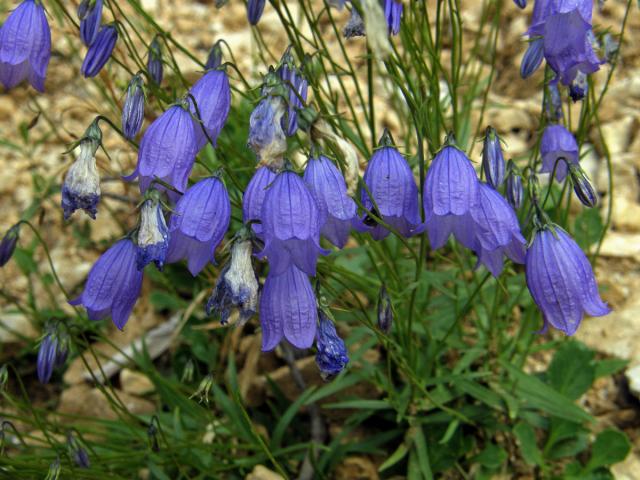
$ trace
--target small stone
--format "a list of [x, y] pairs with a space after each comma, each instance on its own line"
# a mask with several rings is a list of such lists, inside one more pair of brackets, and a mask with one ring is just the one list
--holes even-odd
[[342, 463], [337, 466], [335, 477], [338, 480], [377, 480], [379, 477], [376, 466], [368, 457], [360, 456], [353, 456], [345, 459]]
[[629, 386], [630, 391], [640, 399], [640, 364], [638, 364], [633, 367], [627, 369], [625, 373]]
[[269, 469], [262, 465], [257, 465], [245, 478], [245, 480], [284, 480], [281, 475]]
[[139, 372], [134, 371], [127, 368], [124, 368], [120, 373], [120, 383], [123, 391], [137, 396], [142, 396], [152, 392], [156, 389], [147, 376]]
[[[119, 416], [100, 389], [91, 387], [85, 384], [77, 384], [63, 390], [58, 408], [58, 412], [64, 414], [115, 420]], [[121, 390], [115, 390], [115, 394], [131, 414], [150, 414], [156, 411], [156, 407], [152, 402], [133, 396]]]

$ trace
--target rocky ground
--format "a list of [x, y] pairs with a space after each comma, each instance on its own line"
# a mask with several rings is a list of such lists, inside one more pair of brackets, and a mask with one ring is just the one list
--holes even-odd
[[[608, 316], [584, 321], [577, 337], [601, 353], [630, 361], [625, 376], [599, 381], [597, 387], [583, 399], [603, 425], [616, 425], [628, 432], [636, 450], [626, 462], [615, 467], [617, 478], [640, 478], [640, 436], [637, 428], [640, 423], [640, 341], [640, 201], [640, 43], [635, 41], [640, 33], [640, 13], [634, 5], [628, 21], [627, 41], [622, 47], [621, 63], [600, 112], [601, 126], [611, 156], [614, 182], [613, 191], [608, 186], [604, 148], [596, 131], [590, 132], [583, 164], [597, 184], [604, 205], [613, 197], [612, 227], [603, 244], [597, 270], [604, 297], [615, 310]], [[60, 182], [72, 158], [62, 154], [68, 144], [79, 136], [98, 112], [118, 117], [113, 106], [100, 105], [94, 84], [79, 77], [82, 53], [73, 55], [79, 44], [68, 42], [67, 32], [53, 21], [53, 54], [44, 96], [24, 87], [0, 95], [0, 200], [3, 210], [0, 219], [0, 232], [8, 229], [43, 190], [42, 179], [53, 178]], [[499, 38], [498, 72], [495, 87], [490, 96], [486, 120], [504, 137], [511, 156], [525, 155], [536, 140], [541, 100], [540, 73], [525, 82], [518, 77], [519, 63], [526, 46], [521, 37], [527, 26], [529, 10], [525, 14], [505, 0], [506, 21]], [[203, 60], [214, 41], [224, 37], [238, 59], [240, 68], [251, 79], [262, 71], [256, 59], [256, 45], [246, 23], [244, 6], [235, 0], [219, 11], [208, 1], [141, 0], [142, 5], [165, 28]], [[74, 286], [82, 281], [98, 253], [79, 248], [75, 229], [63, 223], [56, 198], [46, 203], [39, 224], [64, 285]], [[84, 366], [77, 359], [63, 377], [67, 386], [60, 394], [60, 412], [100, 416], [110, 411], [98, 389], [88, 385]], [[265, 390], [255, 373], [273, 370], [274, 364], [272, 357], [259, 355], [257, 336], [236, 337], [229, 346], [239, 351], [240, 386], [249, 402], [259, 401]], [[172, 343], [170, 323], [181, 319], [159, 319], [145, 302], [140, 302], [124, 333], [110, 337], [122, 347], [154, 328], [159, 342]], [[120, 396], [131, 412], [151, 412], [155, 406], [148, 399], [154, 389], [148, 378], [126, 367], [119, 372]], [[11, 306], [0, 299], [0, 342], [4, 343], [0, 359], [20, 347], [20, 337], [34, 337], [40, 334], [22, 314], [6, 313]], [[122, 171], [131, 171], [135, 158], [116, 136], [106, 132], [104, 142], [111, 158], [99, 157], [100, 166], [114, 179]], [[626, 2], [621, 0], [608, 0], [602, 13], [594, 13], [594, 23], [601, 29], [619, 30]], [[0, 285], [8, 296], [22, 297], [27, 289], [27, 282], [12, 263], [0, 270]], [[267, 6], [260, 28], [269, 41], [286, 47], [275, 13]], [[356, 471], [368, 478], [376, 478], [375, 467], [357, 456], [344, 465], [344, 478], [352, 478]], [[113, 215], [104, 215], [91, 228], [91, 240], [100, 241], [110, 237], [116, 225]], [[465, 28], [471, 31], [478, 22], [482, 2], [467, 0], [461, 2]], [[178, 54], [177, 61], [188, 80], [197, 77], [197, 65]], [[127, 190], [117, 181], [106, 181], [102, 190], [113, 195], [127, 195]], [[116, 199], [105, 199], [105, 207], [122, 214], [131, 208]], [[287, 367], [270, 375], [285, 388], [289, 384]], [[606, 66], [595, 77], [601, 87], [610, 67]], [[96, 347], [109, 359], [114, 350], [105, 344]], [[248, 477], [254, 480], [269, 478], [263, 470]], [[380, 120], [393, 128], [399, 120], [391, 117]], [[303, 373], [312, 360], [304, 358], [299, 365]], [[25, 128], [35, 120], [37, 111], [43, 112], [32, 129]], [[337, 15], [339, 21], [346, 21], [345, 15]]]

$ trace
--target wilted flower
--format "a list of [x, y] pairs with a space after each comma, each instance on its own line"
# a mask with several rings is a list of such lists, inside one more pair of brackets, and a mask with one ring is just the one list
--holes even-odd
[[364, 21], [358, 12], [357, 9], [352, 7], [351, 10], [349, 19], [343, 30], [343, 34], [345, 38], [351, 38], [359, 36], [365, 36], [365, 26]]
[[257, 257], [268, 259], [270, 266], [270, 275], [278, 276], [284, 273], [292, 264], [308, 275], [315, 275], [317, 258], [321, 254], [326, 254], [330, 252], [321, 248], [319, 242], [321, 228], [325, 220], [322, 216], [324, 212], [319, 209], [318, 204], [304, 182], [294, 171], [284, 171], [277, 175], [268, 189], [264, 199], [260, 218], [262, 223], [265, 246]]
[[402, 1], [398, 0], [384, 0], [384, 12], [388, 27], [389, 34], [396, 35], [400, 32], [400, 27], [403, 10], [403, 6]]
[[90, 78], [96, 76], [101, 70], [110, 58], [117, 41], [118, 35], [117, 28], [112, 23], [101, 28], [94, 41], [89, 47], [81, 68], [81, 72], [85, 78]]
[[279, 96], [274, 96], [268, 95], [258, 104], [251, 114], [249, 131], [248, 144], [255, 153], [259, 161], [260, 165], [266, 165], [275, 168], [280, 168], [283, 164], [283, 156], [287, 149], [287, 143], [285, 133], [282, 127], [282, 119], [286, 111], [286, 106], [284, 100]]
[[592, 267], [585, 255], [573, 239], [558, 225], [544, 227], [536, 232], [532, 244], [527, 251], [526, 260], [526, 282], [532, 296], [542, 313], [544, 321], [544, 332], [550, 325], [568, 335], [574, 335], [585, 313], [591, 316], [602, 316], [610, 313], [610, 308], [601, 300]]
[[218, 40], [212, 47], [208, 55], [205, 65], [205, 71], [208, 70], [216, 69], [221, 66], [222, 60], [222, 50], [220, 44], [222, 43]]
[[495, 189], [499, 188], [502, 184], [504, 180], [505, 170], [505, 163], [500, 140], [495, 129], [488, 127], [486, 131], [483, 147], [483, 152], [482, 167], [488, 183]]
[[587, 175], [579, 164], [570, 163], [569, 166], [569, 173], [573, 184], [574, 192], [583, 205], [592, 208], [596, 206], [598, 201], [598, 196]]
[[[230, 110], [231, 100], [231, 92], [228, 77], [224, 70], [209, 70], [193, 86], [188, 93], [194, 98], [188, 97], [190, 110], [194, 120], [194, 129], [196, 137], [198, 151], [208, 143], [207, 135], [215, 143], [227, 119]], [[195, 99], [197, 110], [192, 103]], [[203, 132], [203, 127], [207, 134]]]
[[257, 169], [247, 186], [243, 195], [243, 221], [246, 223], [252, 222], [251, 226], [254, 232], [258, 237], [262, 238], [263, 227], [261, 221], [262, 206], [267, 192], [267, 189], [276, 178], [276, 174], [268, 167], [264, 166]]
[[[130, 181], [139, 176], [140, 189], [141, 193], [147, 190], [154, 178], [163, 180], [182, 192], [186, 189], [188, 178], [194, 163], [197, 152], [196, 135], [194, 129], [194, 124], [190, 114], [182, 105], [172, 105], [148, 127], [142, 138], [138, 154], [138, 161], [135, 171], [123, 179]], [[168, 194], [173, 200], [177, 199], [178, 195], [169, 190]], [[159, 189], [165, 189], [159, 185], [155, 187]]]
[[62, 197], [61, 202], [65, 221], [78, 209], [84, 210], [91, 218], [95, 219], [97, 212], [97, 205], [100, 199], [100, 179], [96, 164], [95, 154], [101, 142], [102, 136], [101, 131], [95, 120], [89, 127], [80, 141], [80, 153], [78, 157], [68, 170], [62, 188]]
[[563, 182], [567, 174], [567, 165], [570, 163], [579, 163], [579, 149], [576, 141], [573, 135], [562, 125], [550, 125], [545, 128], [541, 141], [540, 148], [540, 152], [542, 159], [542, 164], [541, 173], [551, 173], [555, 170], [555, 176], [558, 182]]
[[377, 325], [384, 333], [388, 333], [391, 329], [393, 322], [393, 311], [391, 301], [385, 285], [383, 284], [380, 289], [378, 297], [377, 312]]
[[166, 261], [170, 263], [186, 258], [189, 270], [194, 277], [210, 262], [214, 261], [215, 250], [227, 231], [230, 222], [231, 208], [229, 197], [224, 185], [217, 177], [208, 177], [191, 186], [178, 201], [170, 220], [170, 241]]
[[238, 308], [240, 313], [240, 324], [245, 323], [251, 316], [257, 312], [258, 302], [258, 292], [259, 286], [252, 266], [252, 244], [250, 239], [239, 239], [231, 246], [231, 258], [229, 263], [223, 270], [219, 276], [212, 294], [207, 303], [206, 308], [208, 316], [214, 309], [220, 317], [222, 324], [226, 324], [233, 308]]
[[125, 137], [131, 140], [137, 135], [141, 128], [144, 118], [144, 102], [145, 98], [144, 94], [142, 77], [139, 75], [135, 75], [130, 82], [128, 86], [122, 112], [122, 127]]
[[138, 270], [143, 270], [145, 266], [152, 262], [155, 263], [158, 269], [162, 270], [167, 254], [169, 243], [169, 234], [159, 198], [159, 193], [156, 189], [149, 194], [149, 198], [142, 204], [140, 215], [140, 222], [137, 233], [137, 251], [136, 262]]
[[316, 299], [310, 282], [307, 275], [292, 264], [284, 272], [277, 275], [271, 270], [265, 281], [260, 300], [260, 321], [262, 329], [262, 351], [269, 351], [274, 349], [281, 340], [283, 336], [294, 346], [301, 349], [311, 347], [315, 337], [318, 317]]
[[527, 4], [527, 0], [514, 0], [515, 5], [522, 9], [526, 8]]
[[7, 91], [27, 79], [32, 86], [40, 92], [44, 92], [44, 84], [51, 53], [51, 35], [45, 12], [41, 2], [33, 0], [24, 0], [16, 9], [11, 12], [5, 22], [0, 26], [0, 80]]
[[362, 0], [361, 5], [364, 18], [367, 41], [373, 55], [379, 60], [387, 58], [391, 54], [392, 49], [388, 34], [389, 30], [387, 19], [379, 0]]
[[452, 144], [450, 137], [446, 145], [437, 153], [428, 170], [425, 179], [423, 203], [425, 218], [425, 223], [432, 249], [437, 249], [443, 246], [452, 233], [463, 246], [473, 249], [475, 242], [475, 234], [471, 217], [471, 211], [476, 205], [478, 201], [479, 183], [474, 168], [465, 153]]
[[518, 209], [521, 207], [523, 199], [523, 193], [522, 178], [511, 159], [508, 164], [507, 171], [508, 171], [506, 181], [506, 198], [513, 208]]
[[610, 64], [613, 64], [619, 50], [620, 45], [618, 41], [614, 39], [614, 36], [610, 33], [606, 33], [604, 36], [604, 48], [605, 54], [604, 54], [606, 62]]
[[525, 79], [531, 76], [540, 66], [544, 57], [544, 39], [540, 37], [530, 41], [527, 49], [521, 63], [520, 71], [521, 77]]
[[576, 102], [584, 98], [588, 91], [588, 80], [587, 75], [582, 72], [583, 71], [578, 71], [575, 77], [569, 86], [569, 92], [570, 96], [574, 102]]
[[251, 25], [257, 25], [263, 13], [265, 6], [266, 0], [248, 0], [247, 7], [247, 16], [248, 20]]
[[154, 37], [149, 47], [147, 62], [147, 71], [150, 77], [156, 85], [160, 85], [163, 78], [163, 69], [162, 52], [160, 44], [158, 41], [158, 37]]
[[321, 234], [337, 247], [342, 248], [347, 241], [352, 224], [357, 212], [355, 201], [347, 195], [347, 190], [344, 178], [336, 166], [327, 158], [323, 156], [309, 158], [303, 178], [309, 188], [314, 195], [320, 209], [324, 211], [323, 217], [327, 218], [321, 230]]
[[288, 137], [294, 135], [298, 128], [297, 119], [297, 110], [303, 107], [303, 102], [306, 102], [308, 91], [308, 83], [301, 70], [294, 64], [294, 60], [288, 48], [281, 60], [281, 64], [277, 71], [278, 76], [280, 77], [289, 93], [286, 115], [282, 116], [282, 127]]
[[517, 217], [513, 209], [497, 191], [485, 183], [479, 183], [479, 201], [476, 207], [471, 211], [475, 226], [477, 242], [475, 250], [478, 256], [478, 263], [483, 263], [496, 278], [500, 275], [503, 269], [503, 254], [513, 261], [521, 264], [525, 262], [526, 241], [521, 233]]
[[84, 290], [78, 298], [69, 302], [72, 305], [83, 305], [87, 310], [89, 319], [94, 321], [102, 319], [110, 314], [117, 328], [121, 329], [125, 326], [140, 293], [143, 275], [136, 267], [136, 248], [131, 239], [126, 238], [117, 242], [102, 255], [93, 266], [88, 275]]
[[4, 236], [0, 242], [0, 267], [3, 267], [11, 258], [16, 248], [19, 239], [20, 223], [14, 225], [6, 232]]
[[344, 342], [339, 336], [333, 322], [321, 308], [318, 311], [319, 322], [316, 334], [316, 342], [317, 352], [315, 360], [318, 367], [322, 375], [325, 379], [338, 374], [345, 368], [349, 361], [348, 351]]
[[69, 339], [67, 334], [55, 325], [52, 324], [47, 327], [46, 333], [40, 343], [37, 359], [37, 373], [39, 381], [44, 384], [48, 383], [53, 373], [53, 369], [64, 364], [68, 355]]
[[[365, 209], [369, 211], [397, 230], [402, 235], [407, 237], [420, 233], [424, 230], [419, 213], [418, 190], [410, 167], [404, 158], [393, 145], [390, 135], [385, 131], [380, 141], [380, 147], [375, 152], [369, 162], [365, 171], [363, 180], [367, 188], [361, 191], [361, 201]], [[388, 236], [389, 230], [380, 224], [371, 216], [365, 213], [361, 223], [353, 224], [357, 229], [363, 231], [370, 231], [372, 236], [376, 240], [380, 240]]]
[[95, 41], [100, 27], [102, 15], [103, 4], [102, 0], [82, 0], [77, 11], [80, 22], [80, 36], [85, 45], [90, 46]]

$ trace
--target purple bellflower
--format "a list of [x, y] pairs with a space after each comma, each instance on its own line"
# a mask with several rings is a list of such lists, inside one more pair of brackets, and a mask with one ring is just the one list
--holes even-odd
[[339, 336], [336, 330], [334, 323], [321, 308], [318, 312], [319, 320], [316, 335], [316, 342], [317, 352], [315, 360], [323, 378], [327, 379], [339, 374], [345, 368], [349, 361], [348, 351], [344, 342]]
[[560, 226], [544, 226], [536, 232], [532, 243], [527, 252], [526, 259], [526, 277], [527, 285], [532, 296], [542, 313], [544, 321], [543, 333], [550, 325], [568, 335], [574, 335], [585, 313], [592, 316], [602, 316], [609, 313], [610, 309], [600, 298], [596, 281], [591, 265], [583, 252], [573, 239]]
[[500, 193], [486, 183], [479, 183], [479, 201], [476, 208], [472, 209], [472, 217], [475, 223], [476, 236], [477, 240], [476, 247], [476, 252], [478, 256], [478, 264], [484, 264], [491, 273], [497, 278], [503, 270], [503, 254], [515, 262], [523, 264], [525, 260], [526, 248], [526, 241], [521, 233], [517, 217], [514, 210], [500, 194]]
[[144, 119], [144, 105], [145, 97], [143, 87], [143, 78], [139, 75], [135, 75], [130, 82], [128, 86], [121, 117], [122, 123], [122, 130], [127, 139], [133, 140], [140, 130]]
[[122, 330], [127, 322], [140, 293], [143, 276], [142, 272], [137, 269], [136, 262], [136, 248], [131, 239], [126, 238], [117, 242], [102, 255], [93, 266], [88, 275], [84, 290], [78, 298], [69, 302], [72, 305], [83, 305], [86, 309], [90, 320], [96, 321], [111, 315], [113, 322], [118, 329]]
[[[380, 141], [379, 146], [368, 163], [363, 179], [367, 188], [361, 191], [361, 201], [365, 209], [369, 211], [397, 230], [401, 235], [408, 237], [420, 233], [424, 230], [419, 213], [418, 190], [410, 167], [405, 159], [394, 146], [389, 133], [385, 131]], [[386, 227], [377, 223], [372, 216], [365, 214], [364, 219], [354, 222], [354, 227], [361, 231], [370, 231], [373, 238], [379, 240], [386, 238], [390, 232]], [[373, 202], [369, 195], [373, 196]]]
[[294, 64], [294, 60], [288, 48], [281, 60], [281, 64], [277, 71], [278, 76], [280, 77], [289, 93], [286, 115], [282, 116], [282, 127], [287, 136], [293, 136], [298, 129], [297, 118], [297, 109], [304, 107], [303, 102], [306, 102], [308, 93], [308, 83], [301, 70]]
[[248, 0], [247, 7], [247, 16], [248, 20], [251, 25], [257, 25], [263, 13], [265, 6], [266, 0]]
[[324, 211], [325, 222], [321, 230], [321, 234], [337, 247], [342, 248], [347, 242], [353, 221], [356, 217], [357, 207], [354, 201], [347, 193], [347, 187], [343, 176], [334, 163], [324, 156], [309, 158], [303, 178], [309, 188], [315, 197], [320, 209]]
[[82, 75], [87, 78], [95, 77], [100, 72], [111, 56], [116, 44], [118, 36], [118, 31], [114, 24], [110, 24], [101, 28], [94, 41], [89, 47], [81, 68]]
[[143, 270], [145, 266], [152, 262], [154, 262], [159, 270], [162, 270], [167, 254], [169, 243], [169, 232], [165, 220], [159, 196], [158, 190], [151, 190], [148, 193], [148, 198], [143, 202], [140, 213], [140, 221], [137, 233], [137, 251], [136, 262], [138, 270]]
[[191, 186], [177, 203], [170, 221], [170, 239], [166, 262], [171, 263], [186, 258], [189, 270], [194, 277], [209, 263], [214, 261], [215, 249], [223, 238], [229, 226], [231, 214], [231, 206], [227, 191], [221, 180], [215, 177], [208, 177]]
[[555, 170], [555, 176], [558, 182], [562, 182], [566, 177], [568, 171], [567, 166], [570, 163], [578, 164], [579, 160], [579, 149], [576, 141], [573, 135], [562, 125], [550, 125], [545, 128], [541, 141], [540, 148], [540, 152], [542, 159], [542, 164], [541, 173], [551, 173]]
[[156, 85], [160, 85], [163, 78], [163, 68], [162, 51], [159, 43], [157, 37], [155, 37], [150, 44], [148, 52], [147, 65], [147, 71], [150, 77]]
[[47, 69], [51, 54], [51, 35], [45, 12], [41, 2], [33, 0], [24, 0], [8, 17], [0, 27], [0, 81], [7, 91], [28, 78], [29, 83], [38, 91], [43, 92]]
[[[187, 98], [193, 119], [198, 151], [208, 143], [207, 135], [215, 143], [227, 119], [230, 110], [231, 100], [231, 91], [228, 76], [224, 70], [209, 70], [192, 87]], [[195, 99], [196, 106], [192, 105]], [[203, 127], [207, 134], [203, 132]]]
[[515, 164], [510, 159], [507, 168], [506, 188], [505, 189], [506, 196], [509, 203], [515, 210], [519, 209], [522, 205], [524, 195], [522, 183], [522, 178], [520, 174], [516, 169]]
[[[192, 169], [197, 152], [196, 138], [193, 121], [188, 110], [181, 105], [172, 105], [148, 127], [142, 138], [138, 154], [138, 161], [135, 171], [123, 179], [130, 181], [139, 176], [140, 191], [143, 192], [147, 190], [155, 177], [168, 183], [181, 192], [185, 191], [189, 175]], [[179, 196], [170, 190], [166, 192], [172, 200], [176, 200]], [[161, 190], [165, 188], [157, 184], [156, 188]]]
[[253, 221], [251, 225], [254, 232], [259, 238], [262, 238], [263, 228], [261, 221], [262, 207], [268, 188], [277, 176], [269, 167], [264, 166], [257, 169], [247, 186], [243, 195], [243, 221], [246, 223]]
[[96, 120], [89, 127], [80, 141], [80, 153], [78, 157], [68, 170], [62, 188], [62, 198], [61, 202], [65, 221], [77, 210], [82, 209], [93, 219], [95, 219], [100, 198], [100, 179], [96, 163], [95, 154], [101, 143], [102, 135]]
[[384, 0], [384, 14], [387, 22], [389, 33], [393, 35], [397, 35], [400, 30], [401, 20], [403, 12], [403, 5], [401, 0]]
[[0, 267], [2, 267], [8, 263], [16, 249], [17, 243], [19, 239], [20, 223], [17, 223], [10, 228], [5, 234], [0, 242]]
[[479, 200], [479, 182], [473, 166], [465, 153], [450, 143], [450, 138], [447, 143], [437, 154], [428, 169], [425, 179], [423, 203], [426, 229], [433, 249], [437, 249], [443, 246], [451, 234], [464, 246], [471, 249], [475, 248], [475, 233], [471, 213], [472, 209], [476, 207]]
[[500, 140], [495, 129], [488, 127], [485, 134], [483, 149], [482, 168], [488, 183], [495, 189], [499, 188], [503, 184], [505, 173], [505, 163]]
[[260, 300], [260, 321], [262, 329], [262, 351], [269, 351], [274, 349], [284, 337], [295, 347], [302, 349], [311, 347], [315, 338], [318, 318], [316, 299], [311, 284], [307, 275], [292, 264], [282, 274], [276, 275], [271, 271], [265, 281]]
[[52, 375], [54, 368], [59, 367], [65, 363], [68, 354], [69, 342], [68, 335], [62, 329], [49, 324], [45, 335], [40, 343], [37, 359], [37, 373], [39, 381], [44, 384], [48, 383]]
[[520, 69], [520, 74], [523, 79], [530, 77], [540, 66], [544, 57], [544, 39], [540, 37], [530, 41], [526, 52], [523, 57]]
[[[527, 32], [530, 37], [544, 35], [545, 26], [547, 22], [552, 16], [556, 15], [569, 13], [575, 10], [586, 24], [590, 27], [592, 24], [592, 18], [593, 0], [536, 0], [534, 4], [531, 25]], [[573, 32], [565, 31], [564, 34], [568, 34]]]
[[233, 243], [231, 250], [231, 258], [229, 263], [223, 270], [219, 276], [212, 294], [207, 303], [206, 308], [208, 316], [214, 310], [220, 317], [222, 325], [227, 323], [233, 309], [239, 309], [239, 324], [243, 324], [257, 312], [258, 306], [258, 294], [259, 286], [252, 266], [252, 243], [250, 239], [240, 238]]
[[321, 248], [319, 242], [321, 228], [325, 220], [316, 200], [302, 179], [294, 172], [286, 170], [278, 174], [268, 189], [262, 206], [261, 217], [265, 245], [258, 258], [267, 258], [270, 266], [270, 275], [278, 276], [284, 273], [290, 265], [294, 265], [303, 272], [309, 275], [315, 276], [317, 259], [320, 254], [326, 255], [330, 252]]
[[80, 37], [85, 45], [90, 46], [95, 40], [98, 34], [100, 28], [102, 15], [103, 4], [103, 0], [82, 0], [77, 11], [80, 22]]
[[586, 173], [579, 164], [570, 163], [569, 166], [569, 174], [572, 181], [574, 192], [582, 204], [587, 207], [592, 208], [596, 206], [598, 202], [598, 195]]

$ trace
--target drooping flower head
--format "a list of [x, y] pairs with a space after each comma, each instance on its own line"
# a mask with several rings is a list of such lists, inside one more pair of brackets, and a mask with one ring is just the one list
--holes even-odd
[[542, 164], [541, 173], [552, 173], [555, 167], [555, 176], [558, 182], [562, 182], [566, 178], [567, 172], [567, 165], [570, 163], [579, 163], [579, 149], [575, 138], [563, 125], [550, 125], [545, 128], [541, 141], [540, 148], [540, 152], [542, 159]]
[[101, 28], [92, 44], [89, 47], [81, 68], [82, 75], [87, 78], [95, 77], [101, 70], [110, 58], [117, 41], [118, 35], [118, 31], [114, 24], [109, 24]]
[[507, 199], [511, 206], [515, 209], [519, 209], [522, 205], [524, 195], [522, 183], [522, 178], [520, 174], [512, 160], [509, 160], [507, 167], [506, 187], [505, 191]]
[[[410, 167], [405, 159], [393, 145], [393, 140], [386, 130], [380, 141], [379, 146], [371, 158], [366, 168], [363, 180], [367, 188], [361, 191], [361, 201], [365, 209], [369, 211], [397, 230], [401, 235], [408, 237], [419, 233], [424, 230], [420, 219], [419, 210], [418, 190]], [[353, 224], [357, 229], [363, 231], [370, 231], [373, 238], [379, 240], [386, 238], [390, 232], [387, 228], [377, 222], [373, 216], [365, 213], [361, 223]]]
[[145, 97], [143, 87], [143, 80], [141, 75], [135, 75], [130, 82], [128, 86], [121, 117], [123, 134], [130, 140], [134, 139], [140, 130], [144, 119], [144, 105]]
[[140, 212], [140, 221], [137, 233], [137, 251], [136, 262], [138, 270], [143, 270], [145, 266], [152, 262], [155, 263], [158, 269], [162, 270], [166, 259], [169, 242], [169, 233], [163, 213], [158, 190], [153, 189], [148, 191], [146, 195], [147, 199], [143, 203]]
[[491, 273], [497, 278], [503, 270], [503, 256], [506, 256], [516, 263], [525, 263], [526, 241], [521, 233], [519, 224], [515, 212], [499, 192], [487, 184], [480, 182], [479, 187], [479, 201], [472, 211], [472, 217], [475, 224], [476, 237], [477, 241], [475, 250], [478, 256], [478, 264], [484, 264]]
[[247, 16], [248, 20], [251, 25], [257, 25], [263, 13], [265, 6], [266, 0], [248, 0], [247, 7]]
[[403, 6], [402, 1], [398, 0], [384, 0], [384, 11], [385, 17], [387, 21], [388, 29], [389, 33], [393, 35], [397, 35], [400, 30], [401, 21], [403, 10]]
[[68, 302], [72, 305], [81, 305], [85, 307], [90, 320], [96, 321], [111, 315], [113, 322], [118, 329], [123, 329], [133, 309], [141, 290], [143, 275], [136, 267], [136, 248], [131, 239], [126, 238], [117, 242], [102, 255], [93, 266], [88, 275], [84, 290], [77, 299]]
[[445, 145], [436, 155], [427, 171], [425, 179], [423, 203], [426, 229], [433, 249], [437, 249], [443, 246], [451, 234], [463, 245], [468, 248], [473, 249], [475, 245], [475, 234], [471, 215], [471, 211], [479, 201], [479, 184], [475, 170], [466, 154], [455, 146], [451, 134]]
[[311, 347], [315, 337], [318, 317], [316, 299], [311, 284], [307, 275], [292, 264], [277, 276], [271, 270], [265, 281], [260, 300], [260, 321], [262, 329], [262, 351], [269, 351], [274, 349], [284, 337], [295, 347], [302, 349]]
[[[196, 138], [193, 121], [189, 112], [183, 105], [172, 105], [148, 127], [141, 140], [136, 170], [124, 180], [130, 181], [139, 176], [140, 191], [145, 192], [155, 177], [168, 183], [181, 192], [185, 191], [189, 175], [192, 169], [197, 152]], [[178, 196], [174, 192], [168, 191], [168, 195], [175, 201]], [[159, 190], [165, 188], [158, 185]]]
[[[230, 110], [231, 100], [231, 91], [228, 77], [225, 71], [221, 70], [209, 70], [196, 82], [190, 90], [187, 99], [194, 122], [194, 129], [196, 136], [198, 151], [209, 142], [207, 135], [215, 143], [226, 122]], [[193, 105], [194, 100], [197, 106]]]
[[258, 237], [262, 238], [263, 227], [261, 220], [262, 207], [268, 188], [275, 179], [277, 175], [268, 167], [264, 166], [257, 169], [247, 186], [243, 195], [243, 221], [246, 223], [252, 222], [251, 226], [254, 232]]
[[505, 163], [500, 140], [495, 129], [488, 127], [485, 134], [483, 149], [482, 167], [488, 184], [495, 189], [499, 188], [503, 184], [505, 173]]
[[346, 244], [353, 221], [356, 217], [357, 207], [353, 199], [348, 196], [346, 184], [343, 176], [334, 163], [324, 156], [309, 158], [303, 178], [308, 187], [314, 195], [320, 209], [324, 211], [323, 217], [327, 218], [321, 230], [321, 234], [337, 247], [342, 248]]
[[214, 261], [215, 249], [224, 237], [229, 225], [231, 214], [231, 206], [227, 191], [221, 180], [215, 177], [210, 177], [202, 180], [190, 187], [178, 201], [170, 220], [170, 241], [166, 261], [172, 263], [186, 258], [189, 270], [194, 277], [209, 263]]
[[8, 263], [16, 249], [17, 243], [19, 239], [20, 223], [17, 223], [10, 228], [5, 234], [0, 242], [0, 267], [2, 267]]
[[298, 128], [297, 119], [297, 110], [303, 107], [303, 102], [306, 102], [308, 91], [308, 81], [304, 76], [302, 70], [296, 66], [289, 47], [285, 52], [281, 60], [277, 73], [283, 82], [288, 92], [287, 110], [282, 119], [282, 127], [286, 135], [290, 136], [294, 135]]
[[214, 289], [206, 305], [207, 314], [211, 315], [213, 310], [219, 315], [222, 325], [227, 323], [233, 309], [239, 309], [239, 321], [242, 325], [258, 311], [258, 292], [259, 286], [252, 266], [252, 243], [248, 235], [243, 235], [233, 243], [231, 250], [231, 258], [229, 263], [223, 270], [218, 278]]
[[530, 77], [540, 66], [544, 57], [544, 42], [543, 38], [539, 37], [530, 41], [527, 49], [521, 63], [520, 74], [523, 79]]
[[325, 220], [316, 200], [302, 179], [293, 171], [286, 170], [278, 174], [267, 190], [264, 200], [260, 217], [262, 224], [265, 246], [257, 257], [268, 259], [270, 267], [270, 275], [280, 275], [292, 265], [309, 275], [315, 275], [317, 258], [321, 254], [327, 255], [329, 251], [322, 249], [319, 243], [320, 231]]
[[222, 60], [222, 55], [221, 42], [219, 39], [212, 47], [208, 54], [207, 59], [205, 65], [205, 70], [209, 70], [216, 69], [221, 66]]
[[150, 77], [156, 85], [160, 85], [163, 78], [163, 67], [162, 52], [160, 44], [158, 41], [158, 37], [156, 35], [149, 46], [147, 62], [147, 71]]
[[344, 342], [339, 336], [336, 330], [334, 323], [321, 308], [318, 311], [319, 324], [316, 334], [316, 342], [317, 352], [315, 360], [323, 378], [327, 379], [339, 374], [345, 368], [349, 361], [348, 351]]
[[585, 313], [591, 316], [602, 316], [610, 313], [610, 308], [601, 300], [592, 267], [587, 258], [575, 241], [563, 229], [556, 225], [550, 225], [539, 228], [536, 232], [532, 243], [527, 252], [526, 259], [526, 277], [527, 285], [532, 296], [542, 313], [544, 321], [544, 332], [549, 325], [571, 336], [576, 332]]
[[78, 7], [77, 13], [80, 20], [80, 37], [85, 45], [89, 46], [94, 42], [97, 37], [100, 27], [102, 15], [103, 4], [102, 0], [82, 0]]
[[49, 324], [46, 328], [46, 332], [40, 343], [37, 359], [37, 373], [39, 381], [44, 384], [48, 383], [52, 375], [54, 368], [63, 365], [67, 358], [69, 346], [69, 337], [60, 327], [54, 324]]
[[100, 198], [100, 179], [96, 163], [95, 154], [101, 143], [102, 135], [98, 124], [95, 120], [89, 127], [80, 141], [80, 153], [78, 157], [68, 170], [62, 188], [62, 198], [61, 203], [65, 220], [69, 219], [76, 210], [82, 209], [93, 219], [95, 219]]
[[33, 0], [24, 0], [16, 9], [12, 11], [0, 29], [0, 81], [8, 91], [26, 79], [37, 91], [44, 92], [44, 84], [51, 53], [51, 37], [50, 30], [42, 4]]

